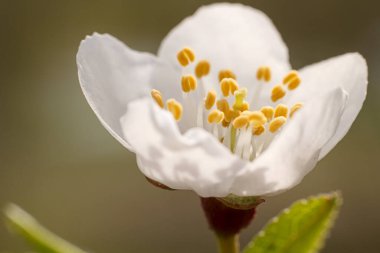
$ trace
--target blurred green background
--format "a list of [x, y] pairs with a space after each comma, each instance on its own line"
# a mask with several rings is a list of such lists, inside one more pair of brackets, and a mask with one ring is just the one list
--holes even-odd
[[[126, 0], [92, 1], [68, 0], [64, 1], [12, 0], [0, 0], [0, 204], [15, 202], [30, 212], [49, 228], [85, 249], [95, 252], [173, 252], [192, 253], [215, 252], [214, 238], [208, 228], [199, 205], [199, 200], [194, 193], [181, 191], [170, 192], [151, 187], [137, 169], [134, 156], [126, 150], [103, 129], [83, 97], [78, 83], [75, 56], [80, 40], [94, 31], [113, 34], [134, 49], [155, 52], [166, 33], [181, 20], [192, 13], [200, 6], [214, 1]], [[272, 217], [295, 200], [313, 194], [341, 189], [345, 200], [341, 215], [324, 252], [380, 252], [380, 242], [378, 238], [380, 223], [379, 209], [380, 177], [380, 89], [378, 85], [380, 78], [380, 2], [372, 0], [321, 0], [299, 1], [258, 0], [241, 2], [261, 9], [269, 15], [281, 33], [290, 50], [291, 62], [295, 68], [350, 51], [360, 51], [368, 61], [370, 85], [365, 105], [348, 135], [340, 143], [299, 186], [284, 194], [270, 198], [260, 207], [256, 221], [242, 234], [244, 243]], [[0, 251], [21, 252], [25, 247], [21, 240], [14, 237], [1, 224], [0, 229]]]

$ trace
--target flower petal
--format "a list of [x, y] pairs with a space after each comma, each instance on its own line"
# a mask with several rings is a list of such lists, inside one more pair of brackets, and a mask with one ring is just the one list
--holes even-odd
[[159, 108], [152, 103], [150, 99], [140, 99], [130, 103], [126, 114], [121, 120], [125, 137], [132, 146], [137, 155], [139, 168], [144, 175], [169, 187], [175, 189], [182, 189], [193, 190], [202, 196], [224, 196], [229, 193], [229, 189], [233, 182], [235, 175], [239, 172], [239, 168], [243, 168], [246, 161], [242, 161], [238, 157], [234, 155], [213, 136], [200, 128], [192, 128], [183, 135], [179, 132], [178, 127], [171, 114], [166, 111]]
[[112, 36], [107, 34], [102, 35], [94, 33], [81, 42], [77, 56], [78, 73], [81, 86], [84, 94], [88, 102], [100, 121], [109, 132], [121, 143], [126, 147], [130, 149], [130, 145], [123, 139], [120, 123], [121, 116], [125, 113], [128, 102], [132, 99], [149, 94], [148, 85], [153, 71], [157, 63], [155, 57], [147, 53], [142, 53], [134, 51]]
[[222, 69], [232, 69], [237, 75], [239, 83], [247, 87], [256, 81], [256, 69], [260, 66], [267, 65], [275, 69], [275, 76], [280, 76], [290, 68], [288, 61], [288, 50], [280, 35], [268, 17], [260, 11], [240, 4], [220, 3], [200, 8], [194, 15], [185, 19], [171, 31], [163, 41], [159, 51], [159, 57], [171, 63], [175, 66], [179, 66], [176, 59], [177, 52], [185, 47], [191, 47], [195, 52], [198, 60], [207, 59], [211, 61], [211, 76], [216, 77], [218, 72]]
[[150, 99], [140, 99], [130, 103], [126, 114], [121, 120], [125, 137], [134, 148], [137, 155], [139, 168], [144, 175], [171, 188], [193, 190], [202, 197], [222, 197], [231, 193], [241, 196], [256, 196], [271, 195], [290, 188], [298, 183], [316, 164], [321, 148], [334, 134], [339, 122], [346, 99], [345, 93], [339, 89], [313, 101], [299, 112], [266, 151], [253, 162], [242, 160], [237, 156], [232, 154], [210, 134], [199, 128], [192, 128], [182, 136], [173, 118], [167, 111], [162, 110], [153, 104]]
[[365, 60], [359, 53], [351, 53], [336, 57], [311, 65], [300, 70], [302, 82], [291, 100], [294, 102], [305, 102], [311, 99], [317, 95], [325, 93], [340, 87], [346, 91], [349, 96], [348, 101], [341, 119], [340, 124], [334, 136], [322, 149], [319, 159], [322, 159], [344, 136], [346, 134], [360, 111], [366, 96], [367, 91], [368, 75], [367, 65]]
[[231, 192], [239, 196], [246, 195], [259, 195], [259, 196], [276, 194], [286, 190], [298, 184], [302, 179], [317, 163], [321, 150], [335, 133], [339, 125], [345, 104], [347, 100], [347, 94], [339, 88], [322, 96], [317, 97], [303, 108], [293, 117], [280, 134], [270, 145], [253, 163], [246, 166], [245, 170], [241, 171], [239, 176], [235, 180]]

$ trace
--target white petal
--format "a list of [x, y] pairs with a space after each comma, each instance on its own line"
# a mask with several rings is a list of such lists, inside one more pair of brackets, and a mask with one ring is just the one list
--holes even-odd
[[106, 129], [120, 142], [127, 148], [131, 148], [129, 144], [122, 138], [123, 135], [121, 130], [120, 121], [121, 116], [125, 113], [127, 107], [127, 103], [132, 99], [149, 94], [148, 87], [152, 72], [155, 67], [157, 62], [154, 56], [147, 53], [141, 53], [132, 50], [115, 38], [107, 34], [103, 35], [97, 34], [93, 34], [81, 42], [77, 56], [78, 73], [81, 86], [86, 99], [97, 116]]
[[320, 153], [323, 146], [329, 141], [336, 131], [340, 121], [347, 98], [347, 94], [341, 89], [336, 90], [315, 99], [306, 105], [289, 121], [281, 133], [271, 144], [266, 151], [262, 154], [251, 164], [246, 167], [236, 179], [231, 190], [234, 194], [241, 195], [272, 195], [286, 190], [298, 184], [307, 173], [316, 165]]
[[219, 70], [228, 68], [233, 70], [237, 74], [239, 83], [247, 87], [251, 85], [255, 82], [256, 70], [259, 66], [268, 65], [274, 68], [277, 76], [281, 75], [290, 68], [288, 61], [288, 50], [280, 35], [268, 17], [260, 11], [240, 4], [220, 3], [200, 8], [194, 15], [185, 19], [169, 33], [162, 43], [159, 52], [159, 57], [162, 58], [176, 66], [178, 66], [176, 58], [177, 52], [184, 47], [189, 47], [193, 48], [199, 60], [203, 59], [207, 59], [211, 61], [211, 76], [216, 77]]
[[334, 133], [339, 122], [346, 98], [342, 90], [337, 90], [307, 105], [299, 112], [266, 151], [253, 162], [245, 161], [234, 155], [211, 135], [202, 129], [194, 128], [181, 135], [173, 118], [168, 112], [160, 109], [152, 103], [150, 99], [142, 99], [131, 102], [128, 107], [128, 112], [121, 120], [125, 137], [134, 148], [138, 158], [138, 164], [141, 171], [148, 177], [175, 189], [182, 189], [193, 190], [201, 196], [206, 197], [212, 196], [219, 197], [225, 196], [231, 193], [241, 196], [256, 196], [271, 195], [290, 188], [298, 183], [315, 165], [322, 146], [327, 142]]
[[367, 79], [368, 73], [366, 61], [359, 53], [350, 53], [344, 55], [332, 58], [304, 68], [300, 70], [302, 82], [291, 101], [294, 102], [305, 102], [311, 99], [317, 95], [325, 93], [340, 87], [348, 93], [349, 98], [337, 131], [333, 138], [323, 147], [319, 159], [322, 159], [344, 136], [348, 131], [359, 112], [365, 99], [367, 91]]
[[152, 104], [151, 99], [140, 99], [130, 103], [126, 114], [121, 120], [125, 137], [133, 147], [137, 155], [139, 168], [146, 176], [170, 187], [176, 189], [182, 189], [193, 190], [201, 196], [223, 196], [227, 195], [232, 184], [235, 176], [246, 162], [231, 154], [231, 152], [209, 133], [200, 128], [194, 128], [181, 135], [175, 122], [171, 114], [163, 110]]

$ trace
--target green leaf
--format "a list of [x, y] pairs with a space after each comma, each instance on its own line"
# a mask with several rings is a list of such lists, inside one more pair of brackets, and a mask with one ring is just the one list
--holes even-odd
[[321, 195], [304, 200], [300, 200], [271, 220], [266, 226], [248, 245], [242, 253], [314, 253], [319, 251], [323, 246], [329, 230], [332, 226], [337, 215], [342, 201], [340, 194], [336, 192], [329, 194]]
[[6, 207], [4, 211], [7, 223], [9, 226], [9, 228], [17, 233], [29, 242], [34, 248], [36, 252], [41, 253], [85, 253], [84, 251], [60, 238], [40, 225], [35, 219], [19, 207], [13, 204], [11, 204]]

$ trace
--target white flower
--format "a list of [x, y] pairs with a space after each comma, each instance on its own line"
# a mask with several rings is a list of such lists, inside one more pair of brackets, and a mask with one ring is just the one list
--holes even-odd
[[[367, 68], [365, 60], [357, 53], [350, 53], [308, 66], [298, 71], [292, 71], [288, 59], [288, 50], [273, 24], [262, 12], [243, 5], [223, 3], [202, 7], [192, 16], [186, 19], [173, 29], [163, 41], [157, 56], [134, 51], [110, 35], [93, 34], [82, 41], [77, 57], [80, 83], [87, 100], [101, 122], [110, 133], [129, 150], [136, 153], [139, 168], [145, 176], [171, 188], [192, 190], [204, 197], [221, 197], [231, 194], [242, 196], [263, 196], [276, 194], [295, 186], [345, 135], [359, 112], [365, 99], [367, 86]], [[226, 70], [222, 76], [219, 82], [218, 77], [220, 70]], [[222, 108], [228, 104], [229, 109]], [[218, 107], [214, 99], [219, 101]]]

